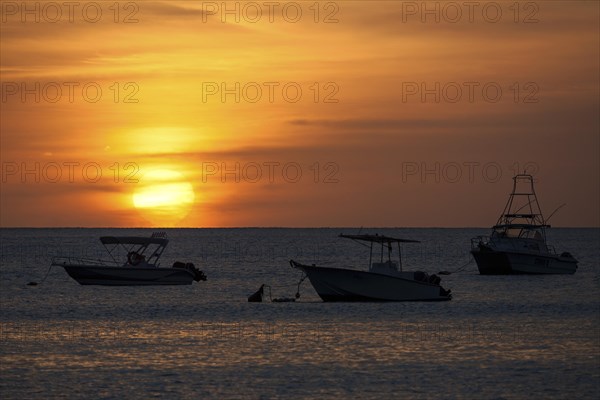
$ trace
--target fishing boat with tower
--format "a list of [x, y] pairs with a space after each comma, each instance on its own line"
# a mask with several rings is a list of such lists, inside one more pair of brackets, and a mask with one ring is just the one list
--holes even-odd
[[568, 252], [557, 253], [552, 245], [547, 244], [546, 231], [550, 226], [542, 213], [534, 188], [534, 177], [525, 173], [513, 176], [513, 188], [503, 212], [493, 227], [490, 236], [479, 236], [471, 240], [471, 252], [477, 264], [480, 274], [485, 275], [526, 274], [574, 274], [577, 269], [577, 260]]

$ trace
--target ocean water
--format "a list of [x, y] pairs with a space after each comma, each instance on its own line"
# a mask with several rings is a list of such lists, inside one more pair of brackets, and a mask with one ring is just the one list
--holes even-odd
[[105, 258], [99, 235], [148, 235], [153, 231], [141, 229], [2, 229], [0, 251], [0, 395], [1, 399], [94, 398], [138, 398], [299, 399], [303, 398], [418, 399], [451, 398], [488, 399], [597, 399], [600, 395], [600, 229], [551, 229], [548, 240], [560, 251], [569, 251], [580, 261], [577, 273], [571, 276], [480, 276], [469, 256], [470, 237], [488, 233], [488, 229], [363, 229], [363, 233], [378, 233], [421, 240], [420, 244], [403, 245], [404, 270], [418, 269], [433, 273], [465, 266], [463, 271], [442, 277], [442, 286], [452, 289], [454, 298], [450, 302], [372, 303], [322, 303], [307, 280], [300, 286], [300, 299], [294, 303], [247, 303], [247, 298], [264, 282], [272, 287], [272, 297], [294, 297], [300, 273], [289, 266], [289, 259], [320, 265], [349, 264], [366, 267], [369, 250], [336, 236], [340, 233], [356, 233], [359, 229], [174, 229], [166, 230], [171, 241], [162, 258], [164, 266], [176, 260], [193, 262], [208, 275], [208, 281], [180, 287], [120, 287], [80, 286], [60, 268], [52, 268], [45, 282], [33, 287], [26, 283], [43, 279], [53, 256], [73, 256]]

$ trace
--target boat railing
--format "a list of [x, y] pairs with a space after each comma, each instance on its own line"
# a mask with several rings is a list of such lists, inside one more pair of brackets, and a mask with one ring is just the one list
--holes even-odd
[[75, 265], [80, 265], [103, 266], [119, 266], [121, 265], [112, 260], [105, 260], [93, 259], [77, 257], [53, 257], [52, 261], [52, 265], [66, 266]]
[[502, 240], [506, 238], [500, 238], [493, 236], [478, 236], [472, 239], [471, 240], [471, 246], [473, 250], [479, 248], [479, 245], [489, 245], [493, 247], [500, 246], [500, 245], [505, 246], [509, 246], [513, 248], [517, 248], [517, 241], [511, 240]]
[[478, 236], [471, 239], [471, 247], [472, 249], [476, 249], [478, 248], [480, 244], [485, 244], [489, 243], [491, 239], [490, 238], [489, 236]]
[[544, 248], [548, 254], [557, 254], [554, 246], [543, 243], [532, 242], [531, 240], [522, 238], [510, 238], [510, 240], [506, 240], [503, 237], [499, 238], [492, 236], [478, 236], [471, 239], [471, 246], [472, 250], [478, 249], [481, 244], [486, 245], [490, 245], [491, 247], [502, 248], [506, 249], [511, 248], [515, 250], [523, 250], [524, 247], [544, 253]]

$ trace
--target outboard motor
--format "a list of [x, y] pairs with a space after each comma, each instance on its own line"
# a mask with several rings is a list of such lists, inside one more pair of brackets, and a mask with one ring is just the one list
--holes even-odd
[[200, 270], [195, 267], [193, 263], [184, 263], [179, 261], [175, 261], [172, 267], [175, 268], [185, 269], [192, 273], [194, 278], [193, 279], [198, 282], [201, 281], [206, 281], [207, 279], [206, 275]]
[[437, 285], [439, 285], [441, 281], [441, 278], [438, 276], [434, 274], [433, 274], [431, 275], [430, 275], [428, 280], [430, 284], [431, 283]]
[[200, 270], [195, 267], [193, 263], [187, 263], [184, 267], [194, 274], [194, 280], [198, 282], [201, 281], [206, 281], [207, 279], [206, 275]]
[[427, 281], [427, 275], [425, 272], [421, 271], [415, 271], [413, 276], [415, 281]]

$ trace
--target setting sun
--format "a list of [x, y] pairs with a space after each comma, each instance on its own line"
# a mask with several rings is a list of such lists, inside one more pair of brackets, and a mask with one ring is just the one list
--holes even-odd
[[185, 180], [184, 176], [180, 173], [176, 171], [164, 169], [158, 169], [149, 171], [143, 175], [132, 197], [134, 206], [142, 215], [147, 220], [151, 223], [170, 226], [178, 222], [188, 214], [195, 201], [195, 195], [192, 184]]
[[486, 226], [495, 214], [479, 204], [495, 204], [515, 174], [526, 170], [543, 183], [548, 208], [568, 203], [551, 221], [558, 226], [597, 226], [600, 220], [598, 187], [589, 184], [599, 181], [598, 2], [585, 1], [497, 2], [327, 1], [276, 2], [214, 1], [71, 2], [22, 0], [0, 2], [0, 34], [1, 226], [220, 227], [255, 226]]

